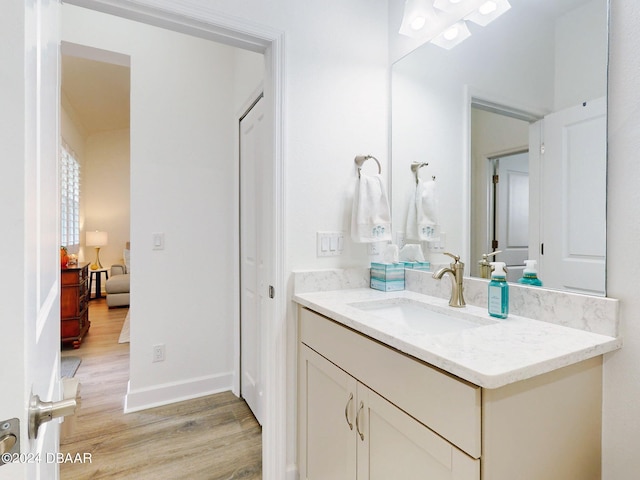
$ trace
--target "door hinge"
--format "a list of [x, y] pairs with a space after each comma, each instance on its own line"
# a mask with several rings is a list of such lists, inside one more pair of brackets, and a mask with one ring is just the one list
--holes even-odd
[[544, 255], [544, 243], [541, 243], [540, 245], [540, 249], [541, 255]]
[[273, 299], [275, 296], [275, 290], [273, 286], [269, 284], [268, 291], [269, 298]]
[[492, 240], [492, 249], [494, 249], [494, 250], [498, 248], [498, 240]]
[[493, 180], [492, 178], [493, 184], [498, 184], [499, 182], [499, 175], [493, 175]]

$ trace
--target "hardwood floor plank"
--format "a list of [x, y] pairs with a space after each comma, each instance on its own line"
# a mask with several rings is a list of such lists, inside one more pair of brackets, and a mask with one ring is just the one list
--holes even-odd
[[129, 344], [118, 344], [119, 335], [128, 309], [108, 309], [104, 300], [93, 300], [90, 306], [91, 329], [79, 349], [63, 349], [62, 355], [80, 356], [83, 360], [76, 374], [81, 384], [81, 407], [77, 417], [77, 428], [60, 443], [63, 454], [91, 453], [92, 463], [66, 463], [61, 465], [61, 479], [66, 480], [104, 479], [108, 478], [127, 479], [254, 480], [261, 479], [261, 428], [244, 401], [227, 392], [128, 414], [122, 413], [129, 374]]

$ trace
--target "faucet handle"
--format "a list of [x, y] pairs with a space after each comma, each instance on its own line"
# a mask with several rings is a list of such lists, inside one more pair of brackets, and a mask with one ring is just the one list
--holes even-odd
[[449, 256], [454, 259], [455, 263], [459, 263], [458, 262], [460, 259], [460, 257], [451, 253], [447, 252], [443, 252], [445, 256], [446, 255]]
[[489, 253], [482, 254], [482, 260], [478, 263], [483, 264], [483, 262], [487, 262], [488, 258], [488, 257], [496, 255], [500, 253], [502, 253], [502, 251], [499, 250]]

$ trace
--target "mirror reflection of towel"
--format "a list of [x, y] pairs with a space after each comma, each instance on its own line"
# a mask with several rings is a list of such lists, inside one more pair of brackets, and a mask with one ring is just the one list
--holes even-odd
[[438, 198], [436, 188], [436, 183], [433, 179], [425, 181], [420, 178], [416, 186], [415, 194], [410, 200], [408, 211], [406, 231], [406, 238], [410, 240], [429, 241], [435, 241], [439, 239], [438, 216]]
[[371, 243], [392, 240], [391, 229], [391, 218], [389, 204], [384, 184], [380, 175], [365, 175], [363, 172], [357, 182], [353, 205], [351, 233], [353, 241], [357, 243]]

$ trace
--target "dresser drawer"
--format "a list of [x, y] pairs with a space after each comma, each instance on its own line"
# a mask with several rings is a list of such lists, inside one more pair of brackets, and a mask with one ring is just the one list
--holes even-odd
[[481, 392], [480, 388], [380, 343], [301, 306], [299, 312], [301, 341], [410, 415], [473, 457], [479, 459], [481, 451]]

